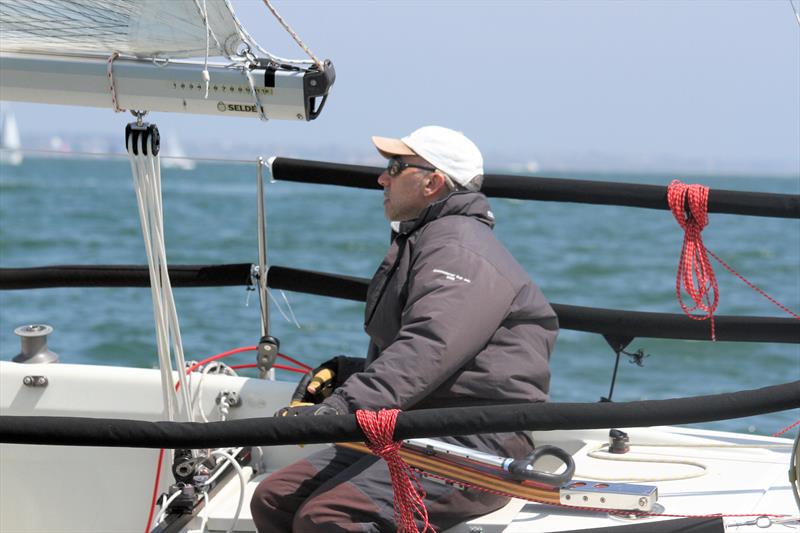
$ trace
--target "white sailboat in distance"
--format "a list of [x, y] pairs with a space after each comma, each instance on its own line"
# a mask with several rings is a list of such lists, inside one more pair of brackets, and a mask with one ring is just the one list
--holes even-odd
[[185, 170], [194, 170], [196, 167], [196, 162], [189, 158], [187, 158], [184, 150], [178, 139], [177, 135], [173, 133], [167, 133], [164, 141], [161, 145], [161, 166], [165, 168]]
[[0, 164], [15, 165], [20, 165], [23, 160], [23, 155], [21, 151], [21, 145], [18, 127], [14, 115], [9, 112], [0, 115]]

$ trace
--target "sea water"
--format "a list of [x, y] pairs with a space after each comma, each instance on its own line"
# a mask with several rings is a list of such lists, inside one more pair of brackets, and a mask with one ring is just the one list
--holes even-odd
[[[492, 199], [497, 234], [553, 302], [603, 308], [682, 313], [675, 295], [675, 277], [683, 235], [669, 211], [562, 203]], [[76, 264], [147, 264], [128, 161], [28, 157], [20, 167], [0, 167], [0, 266], [5, 268]], [[145, 288], [62, 288], [0, 291], [0, 359], [9, 360], [20, 351], [13, 329], [22, 324], [47, 323], [56, 328], [48, 343], [64, 362], [145, 367], [157, 367], [150, 291]], [[265, 186], [270, 264], [370, 278], [387, 248], [389, 235], [379, 192], [274, 181]], [[613, 397], [614, 401], [673, 398], [751, 389], [800, 379], [800, 346], [793, 344], [689, 341], [636, 338], [626, 351], [643, 350], [647, 355], [641, 367], [622, 357]], [[166, 170], [162, 171], [166, 243], [170, 264], [257, 263], [256, 165], [204, 163], [194, 171]], [[712, 214], [703, 236], [706, 246], [757, 285], [796, 312], [800, 307], [800, 220]], [[368, 341], [363, 329], [363, 303], [271, 290], [271, 333], [281, 340], [281, 351], [313, 366], [337, 354], [363, 355]], [[186, 360], [198, 360], [233, 348], [257, 344], [260, 332], [257, 296], [243, 287], [175, 289]], [[562, 330], [552, 357], [552, 400], [593, 403], [608, 394], [615, 356], [601, 335]], [[743, 177], [674, 175], [572, 174], [568, 177], [666, 185], [675, 178], [716, 188], [800, 194], [800, 178], [759, 176]], [[720, 295], [718, 315], [788, 316], [715, 263]], [[800, 418], [797, 411], [701, 424], [705, 428], [771, 434]], [[254, 362], [253, 352], [233, 356], [230, 365]], [[280, 371], [278, 379], [295, 380], [297, 375]]]

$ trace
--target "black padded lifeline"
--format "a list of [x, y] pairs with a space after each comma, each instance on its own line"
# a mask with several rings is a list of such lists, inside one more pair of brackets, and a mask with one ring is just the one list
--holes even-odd
[[[800, 408], [800, 380], [790, 383], [731, 393], [674, 399], [613, 403], [536, 403], [431, 409], [401, 412], [398, 416], [394, 434], [394, 439], [461, 435], [528, 430], [600, 429], [618, 427], [640, 427], [685, 424], [731, 419]], [[324, 416], [257, 418], [209, 423], [149, 422], [130, 420], [66, 417], [28, 416], [0, 416], [0, 442], [6, 443], [151, 448], [212, 448], [228, 446], [251, 446], [360, 441], [365, 438], [358, 425], [354, 415], [328, 415]]]

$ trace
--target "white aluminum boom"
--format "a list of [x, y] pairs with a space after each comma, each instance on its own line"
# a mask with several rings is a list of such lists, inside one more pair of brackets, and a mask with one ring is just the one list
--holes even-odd
[[[259, 115], [246, 74], [241, 69], [209, 64], [210, 81], [208, 99], [204, 98], [204, 87], [201, 76], [202, 63], [172, 61], [162, 65], [146, 60], [118, 58], [113, 62], [113, 75], [119, 107], [125, 109], [227, 116], [255, 117]], [[77, 57], [14, 53], [0, 53], [0, 100], [111, 108], [112, 100], [107, 72], [107, 58]], [[304, 71], [276, 70], [273, 76], [262, 67], [251, 70], [255, 86], [268, 119], [299, 120], [310, 120], [307, 104], [309, 99], [304, 88]]]

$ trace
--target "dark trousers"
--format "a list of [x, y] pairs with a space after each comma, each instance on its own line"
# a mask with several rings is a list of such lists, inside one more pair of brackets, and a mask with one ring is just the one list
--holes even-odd
[[[332, 446], [284, 468], [264, 479], [257, 488], [251, 502], [252, 517], [260, 533], [281, 533], [393, 532], [398, 530], [394, 520], [394, 499], [388, 467], [383, 459], [342, 448]], [[474, 489], [464, 490], [429, 478], [421, 478], [420, 482], [426, 494], [424, 500], [428, 513], [428, 520], [437, 532], [462, 522], [491, 512], [505, 505], [510, 499]], [[418, 528], [422, 531], [422, 523], [418, 521]]]

